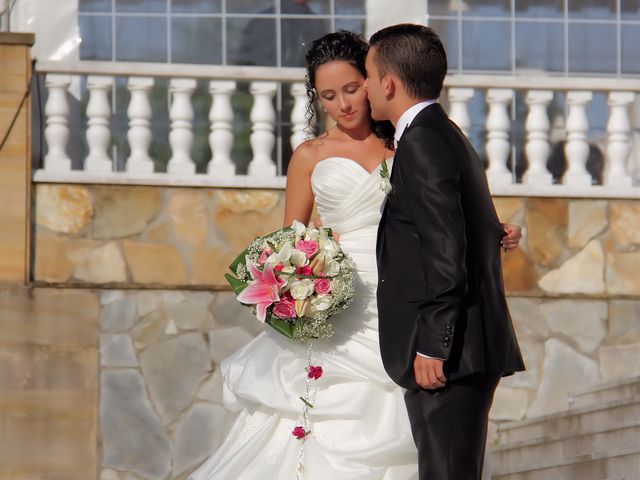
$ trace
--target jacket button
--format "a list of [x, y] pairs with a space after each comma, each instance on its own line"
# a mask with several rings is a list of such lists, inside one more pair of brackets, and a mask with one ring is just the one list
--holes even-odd
[[443, 347], [448, 348], [449, 346], [449, 342], [446, 341], [442, 343]]
[[385, 279], [381, 279], [380, 282], [383, 283], [385, 282]]
[[445, 336], [444, 339], [445, 342], [449, 342], [450, 341], [450, 337], [449, 336]]

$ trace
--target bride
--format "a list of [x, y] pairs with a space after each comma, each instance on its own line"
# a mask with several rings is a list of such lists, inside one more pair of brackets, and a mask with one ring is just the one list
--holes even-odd
[[[307, 88], [311, 110], [318, 101], [337, 125], [317, 138], [305, 142], [295, 150], [288, 168], [284, 225], [290, 225], [295, 220], [308, 224], [315, 204], [323, 225], [340, 233], [340, 246], [356, 262], [358, 277], [356, 298], [348, 309], [334, 317], [335, 335], [326, 342], [315, 342], [312, 363], [323, 367], [323, 376], [312, 383], [314, 409], [310, 409], [311, 432], [304, 441], [304, 479], [309, 480], [417, 480], [417, 452], [412, 437], [402, 391], [385, 373], [379, 352], [376, 295], [376, 232], [385, 195], [381, 186], [382, 162], [391, 169], [393, 128], [390, 124], [372, 122], [364, 84], [367, 44], [359, 35], [340, 30], [314, 41], [306, 56]], [[225, 407], [240, 413], [224, 443], [189, 479], [194, 480], [288, 480], [296, 478], [301, 443], [291, 433], [299, 425], [303, 404], [299, 398], [306, 389], [307, 346], [290, 341], [270, 328], [222, 363]], [[502, 245], [507, 251], [517, 247], [520, 235], [519, 226], [504, 225], [507, 233]]]

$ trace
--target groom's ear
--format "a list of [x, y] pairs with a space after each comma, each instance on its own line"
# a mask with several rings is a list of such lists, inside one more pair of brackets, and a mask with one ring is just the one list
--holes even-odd
[[382, 85], [384, 93], [386, 98], [391, 98], [395, 96], [396, 90], [396, 80], [390, 75], [388, 74], [383, 77], [382, 81]]

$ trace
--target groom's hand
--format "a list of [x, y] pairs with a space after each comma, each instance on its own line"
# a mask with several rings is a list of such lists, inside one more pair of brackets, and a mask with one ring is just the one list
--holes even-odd
[[444, 386], [446, 382], [446, 378], [443, 372], [443, 368], [444, 360], [433, 358], [428, 358], [418, 355], [416, 355], [414, 362], [414, 371], [417, 384], [423, 388], [428, 390], [440, 388]]

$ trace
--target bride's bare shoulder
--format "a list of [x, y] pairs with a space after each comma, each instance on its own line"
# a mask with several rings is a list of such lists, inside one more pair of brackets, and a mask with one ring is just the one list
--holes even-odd
[[302, 142], [293, 152], [289, 165], [289, 169], [301, 170], [311, 172], [318, 161], [322, 159], [327, 146], [326, 142], [329, 136], [326, 132], [316, 137]]

